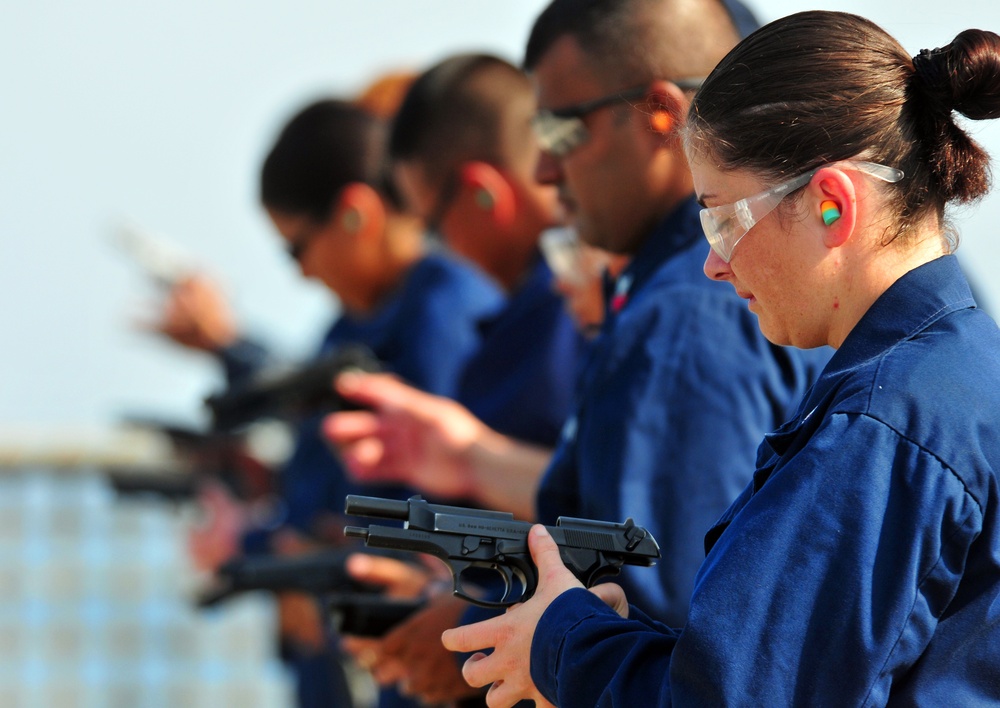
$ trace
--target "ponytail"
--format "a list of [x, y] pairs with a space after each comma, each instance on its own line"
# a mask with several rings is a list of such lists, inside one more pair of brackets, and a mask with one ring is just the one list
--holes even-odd
[[966, 30], [958, 35], [948, 46], [931, 50], [923, 50], [912, 59], [913, 71], [910, 81], [909, 101], [914, 105], [911, 114], [920, 137], [924, 143], [926, 160], [942, 201], [970, 202], [988, 193], [990, 183], [989, 156], [953, 119], [953, 110], [974, 121], [1000, 117], [1000, 37], [991, 32], [980, 30]]

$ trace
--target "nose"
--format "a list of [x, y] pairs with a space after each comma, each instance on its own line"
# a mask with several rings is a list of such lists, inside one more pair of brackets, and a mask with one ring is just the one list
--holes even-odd
[[710, 249], [708, 257], [706, 259], [703, 269], [707, 277], [713, 280], [723, 281], [728, 280], [732, 272], [729, 264], [725, 261], [716, 253], [714, 249]]
[[539, 154], [535, 170], [535, 179], [539, 184], [550, 185], [556, 185], [562, 183], [562, 170], [561, 161], [546, 151], [542, 150]]

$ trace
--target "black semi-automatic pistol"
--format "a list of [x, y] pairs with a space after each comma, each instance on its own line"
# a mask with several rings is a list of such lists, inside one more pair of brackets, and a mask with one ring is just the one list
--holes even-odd
[[199, 598], [198, 603], [200, 607], [209, 607], [244, 592], [262, 590], [274, 592], [294, 591], [322, 597], [333, 592], [378, 593], [381, 588], [358, 581], [351, 577], [346, 568], [346, 559], [354, 550], [326, 550], [303, 555], [286, 557], [256, 556], [238, 558], [228, 561], [217, 570], [215, 584]]
[[205, 402], [212, 414], [214, 431], [232, 431], [261, 419], [298, 420], [311, 415], [355, 408], [334, 390], [333, 381], [339, 375], [347, 371], [377, 372], [382, 370], [381, 364], [370, 350], [361, 345], [351, 344], [335, 349], [317, 360], [293, 371], [263, 371], [249, 382], [220, 393], [209, 396]]
[[[527, 535], [533, 523], [514, 520], [514, 514], [432, 504], [415, 495], [406, 501], [351, 495], [346, 497], [346, 514], [405, 521], [403, 527], [374, 525], [367, 528], [350, 526], [345, 528], [345, 535], [364, 539], [366, 546], [432, 554], [449, 564], [454, 578], [454, 594], [475, 604], [486, 607], [507, 607], [531, 597], [537, 586], [537, 573], [527, 545]], [[558, 546], [563, 562], [585, 586], [590, 587], [600, 578], [618, 574], [623, 565], [652, 566], [660, 556], [659, 547], [650, 533], [629, 519], [622, 523], [560, 517], [554, 527], [546, 527]], [[499, 573], [505, 584], [503, 597], [498, 601], [477, 597], [464, 576], [478, 567]]]
[[426, 601], [422, 599], [399, 599], [387, 597], [383, 594], [347, 592], [334, 593], [326, 598], [326, 610], [337, 633], [366, 637], [380, 637], [426, 605]]

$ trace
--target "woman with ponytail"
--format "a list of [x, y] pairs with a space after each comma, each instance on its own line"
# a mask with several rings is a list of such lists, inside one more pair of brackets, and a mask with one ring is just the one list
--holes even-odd
[[829, 345], [838, 350], [793, 417], [760, 444], [752, 483], [705, 538], [707, 557], [698, 573], [686, 627], [671, 630], [648, 621], [613, 584], [585, 591], [563, 567], [550, 537], [536, 527], [530, 540], [540, 579], [535, 597], [497, 620], [445, 633], [445, 644], [462, 652], [495, 646], [491, 656], [475, 655], [464, 668], [473, 685], [491, 684], [489, 706], [508, 706], [521, 697], [542, 697], [564, 706], [709, 705], [980, 705], [1000, 703], [1000, 330], [977, 306], [953, 254], [958, 241], [947, 207], [976, 200], [989, 190], [989, 158], [956, 121], [956, 113], [976, 121], [1000, 117], [1000, 36], [968, 29], [944, 47], [911, 56], [881, 28], [853, 14], [815, 11], [792, 15], [765, 26], [738, 45], [707, 78], [692, 104], [684, 138], [711, 253], [704, 266], [708, 277], [732, 283], [772, 342], [806, 348]]

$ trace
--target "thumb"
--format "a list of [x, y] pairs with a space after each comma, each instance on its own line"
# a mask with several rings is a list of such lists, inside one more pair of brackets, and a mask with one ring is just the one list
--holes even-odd
[[611, 583], [603, 583], [590, 588], [590, 592], [594, 594], [618, 614], [623, 618], [627, 619], [629, 615], [629, 605], [623, 589], [619, 585]]
[[533, 560], [538, 570], [539, 582], [550, 583], [558, 580], [560, 584], [569, 583], [582, 587], [582, 585], [566, 567], [561, 557], [558, 546], [544, 525], [536, 524], [530, 530], [528, 540], [529, 548]]

